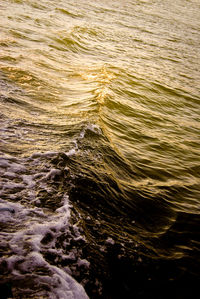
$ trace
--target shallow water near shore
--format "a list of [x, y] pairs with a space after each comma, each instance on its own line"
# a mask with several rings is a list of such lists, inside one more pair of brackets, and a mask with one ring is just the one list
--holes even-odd
[[0, 289], [3, 298], [89, 298], [93, 299], [108, 298], [191, 298], [191, 293], [197, 290], [199, 281], [200, 177], [200, 111], [199, 107], [200, 95], [199, 73], [200, 65], [200, 2], [195, 0], [104, 1], [6, 0], [0, 3], [0, 207]]

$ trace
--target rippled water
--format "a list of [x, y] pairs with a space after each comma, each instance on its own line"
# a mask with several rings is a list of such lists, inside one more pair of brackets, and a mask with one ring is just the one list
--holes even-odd
[[82, 284], [90, 298], [191, 298], [191, 293], [198, 286], [199, 272], [200, 157], [199, 111], [200, 89], [199, 79], [200, 59], [200, 4], [198, 0], [93, 1], [89, 0], [70, 1], [44, 0], [5, 0], [0, 2], [0, 149], [1, 153], [0, 164], [1, 185], [0, 196], [0, 224], [1, 230], [0, 253], [0, 288], [4, 298], [87, 298], [85, 291], [72, 277]]

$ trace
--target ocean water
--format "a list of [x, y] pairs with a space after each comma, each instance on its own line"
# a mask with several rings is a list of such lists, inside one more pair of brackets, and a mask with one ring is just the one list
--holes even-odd
[[194, 298], [195, 290], [199, 291], [200, 265], [200, 95], [200, 2], [196, 0], [124, 0], [102, 1], [80, 0], [0, 0], [0, 286], [1, 298], [58, 298], [90, 299]]

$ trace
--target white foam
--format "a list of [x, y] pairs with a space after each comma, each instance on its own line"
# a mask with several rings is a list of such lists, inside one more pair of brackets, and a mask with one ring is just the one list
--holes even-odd
[[47, 174], [45, 178], [48, 179], [54, 179], [55, 177], [56, 176], [61, 174], [61, 170], [59, 169], [51, 169], [49, 173]]
[[11, 172], [5, 172], [4, 174], [4, 178], [5, 177], [9, 179], [12, 179], [16, 177], [16, 174], [15, 174]]
[[77, 149], [75, 148], [72, 149], [65, 153], [67, 156], [72, 156], [76, 154], [77, 153]]
[[86, 267], [84, 268], [89, 268], [90, 264], [86, 259], [80, 259], [79, 257], [78, 262], [79, 267], [82, 266]]
[[[32, 252], [26, 256], [26, 260], [21, 256], [12, 256], [7, 259], [8, 269], [13, 272], [13, 275], [20, 276], [20, 272], [27, 272], [32, 273], [39, 267], [47, 270], [49, 274], [48, 276], [44, 275], [37, 277], [35, 280], [38, 285], [47, 285], [50, 289], [48, 296], [48, 298], [69, 299], [88, 299], [88, 297], [84, 290], [82, 286], [73, 279], [69, 274], [55, 266], [48, 264], [41, 254], [37, 252]], [[17, 263], [20, 265], [18, 271], [16, 271], [15, 266]]]
[[54, 270], [55, 274], [54, 273], [53, 278], [58, 278], [59, 286], [57, 282], [58, 287], [52, 289], [52, 293], [54, 293], [58, 298], [69, 299], [84, 299], [89, 298], [86, 294], [82, 286], [75, 281], [69, 274], [58, 268], [54, 266], [52, 266], [52, 270]]
[[[21, 275], [20, 273], [33, 273], [38, 266], [49, 270], [49, 277], [41, 276], [36, 277], [39, 284], [44, 283], [48, 285], [51, 289], [50, 293], [48, 294], [48, 298], [67, 298], [79, 299], [88, 298], [82, 286], [75, 281], [70, 275], [63, 270], [51, 265], [45, 260], [40, 252], [41, 250], [41, 241], [46, 234], [50, 232], [53, 237], [52, 240], [48, 245], [48, 252], [54, 253], [58, 256], [62, 256], [63, 259], [68, 258], [66, 259], [76, 260], [75, 252], [72, 252], [68, 255], [64, 255], [61, 249], [56, 249], [55, 247], [56, 235], [59, 235], [62, 228], [68, 229], [68, 222], [70, 214], [67, 198], [65, 198], [63, 206], [56, 210], [56, 214], [46, 221], [41, 223], [36, 223], [36, 220], [27, 218], [29, 218], [30, 211], [22, 211], [26, 209], [22, 209], [20, 212], [20, 204], [17, 210], [15, 204], [9, 205], [1, 204], [0, 208], [4, 209], [14, 207], [19, 216], [24, 215], [24, 220], [29, 220], [29, 226], [13, 234], [12, 238], [9, 242], [9, 246], [13, 254], [6, 259], [9, 269], [13, 275]], [[85, 260], [79, 260], [77, 264], [81, 266], [89, 267], [89, 263]], [[20, 268], [16, 271], [16, 265], [20, 263]], [[10, 212], [6, 211], [9, 215]]]
[[26, 167], [25, 167], [22, 165], [16, 163], [12, 163], [10, 166], [9, 170], [10, 168], [10, 172], [11, 171], [15, 173], [23, 173], [27, 171]]
[[75, 147], [69, 150], [69, 151], [65, 153], [68, 156], [72, 156], [78, 153], [79, 151], [79, 141], [85, 138], [85, 135], [88, 130], [100, 135], [101, 134], [101, 130], [99, 126], [96, 124], [92, 124], [90, 123], [86, 125], [80, 133], [78, 137], [77, 138], [73, 140], [74, 146]]
[[[33, 282], [33, 286], [39, 286], [43, 289], [43, 284], [47, 286], [44, 291], [38, 291], [38, 297], [65, 299], [83, 299], [88, 298], [82, 286], [69, 275], [70, 269], [66, 267], [60, 268], [52, 265], [43, 257], [43, 253], [54, 254], [57, 258], [73, 260], [74, 262], [78, 259], [77, 268], [78, 266], [90, 267], [88, 262], [77, 258], [77, 249], [72, 249], [66, 254], [66, 245], [70, 243], [70, 238], [76, 240], [83, 239], [77, 226], [73, 226], [69, 224], [70, 214], [70, 207], [68, 195], [64, 194], [58, 208], [54, 211], [34, 206], [35, 202], [38, 201], [37, 196], [38, 190], [51, 190], [52, 181], [58, 175], [62, 175], [62, 170], [41, 163], [41, 158], [47, 157], [53, 157], [55, 153], [50, 152], [43, 154], [36, 154], [17, 162], [17, 160], [6, 156], [0, 159], [0, 168], [2, 168], [2, 194], [7, 195], [11, 199], [17, 199], [21, 202], [12, 202], [0, 198], [0, 222], [6, 224], [6, 230], [0, 233], [0, 245], [7, 244], [11, 253], [0, 258], [0, 261], [7, 261], [8, 269], [14, 280], [16, 276], [21, 279], [25, 278], [26, 274], [30, 276]], [[69, 235], [69, 240], [64, 240], [61, 247], [57, 249], [56, 242], [62, 234]], [[37, 268], [47, 270], [48, 274], [37, 272]], [[74, 230], [74, 235], [72, 236], [70, 228]]]
[[87, 129], [92, 131], [93, 132], [97, 134], [101, 134], [101, 130], [99, 126], [96, 124], [88, 124], [87, 127]]
[[106, 241], [107, 245], [108, 244], [114, 245], [115, 243], [115, 241], [110, 237], [108, 237]]
[[33, 188], [35, 185], [36, 184], [32, 175], [24, 175], [22, 176], [23, 182], [27, 185], [28, 185], [29, 188]]
[[10, 165], [8, 161], [4, 159], [0, 158], [0, 167], [5, 168], [9, 167]]
[[29, 158], [34, 158], [32, 159], [43, 157], [52, 157], [56, 155], [57, 154], [59, 153], [52, 151], [46, 151], [48, 152], [41, 153], [37, 152], [39, 153], [33, 153], [31, 157]]
[[13, 218], [13, 214], [15, 213], [15, 210], [11, 207], [5, 204], [0, 203], [0, 223], [2, 223], [11, 222]]

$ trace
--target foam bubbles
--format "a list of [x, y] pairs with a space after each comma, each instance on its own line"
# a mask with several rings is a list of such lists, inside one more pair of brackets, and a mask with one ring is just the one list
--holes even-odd
[[86, 134], [91, 133], [93, 133], [97, 135], [101, 135], [102, 133], [101, 129], [97, 124], [89, 123], [87, 125], [83, 127], [83, 128], [79, 134], [79, 136], [73, 140], [73, 145], [74, 145], [72, 149], [71, 149], [67, 152], [65, 154], [70, 157], [71, 156], [78, 154], [80, 151], [79, 147], [82, 141], [86, 136]]
[[82, 299], [88, 298], [82, 286], [78, 283], [68, 274], [72, 271], [65, 265], [62, 266], [63, 261], [73, 260], [76, 267], [89, 267], [89, 263], [80, 257], [81, 250], [69, 246], [71, 241], [78, 242], [85, 239], [81, 236], [77, 226], [70, 223], [71, 216], [69, 199], [66, 191], [61, 192], [62, 182], [65, 175], [70, 170], [65, 165], [63, 169], [52, 167], [51, 158], [57, 158], [58, 154], [50, 152], [34, 154], [29, 158], [14, 159], [8, 156], [2, 156], [0, 160], [1, 188], [0, 197], [0, 229], [1, 227], [0, 249], [3, 253], [0, 259], [0, 266], [3, 270], [3, 279], [13, 285], [12, 290], [14, 296], [19, 297], [22, 291], [29, 298], [33, 292], [39, 297], [50, 298]]

